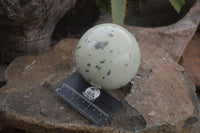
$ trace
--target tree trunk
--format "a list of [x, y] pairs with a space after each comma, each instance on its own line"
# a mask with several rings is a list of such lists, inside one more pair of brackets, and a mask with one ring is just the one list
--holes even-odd
[[23, 0], [1, 0], [0, 3], [0, 47], [1, 61], [7, 63], [8, 63], [18, 56], [26, 55], [30, 54], [31, 55], [36, 55], [48, 51], [50, 47], [51, 36], [53, 31], [56, 24], [59, 20], [70, 8], [74, 6], [76, 0], [31, 0], [27, 1]]

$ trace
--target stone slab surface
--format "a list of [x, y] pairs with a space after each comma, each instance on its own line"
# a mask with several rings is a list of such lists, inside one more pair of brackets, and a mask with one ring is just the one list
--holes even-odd
[[141, 76], [141, 78], [135, 79], [133, 87], [130, 92], [126, 97], [126, 99], [130, 105], [136, 108], [143, 116], [147, 122], [147, 126], [151, 127], [155, 125], [161, 125], [169, 123], [175, 125], [177, 122], [186, 117], [193, 114], [194, 107], [191, 99], [191, 95], [188, 91], [194, 91], [195, 93], [195, 88], [192, 83], [186, 76], [185, 70], [180, 66], [175, 63], [172, 59], [163, 57], [162, 51], [158, 52], [158, 51], [151, 54], [152, 51], [149, 50], [142, 54], [142, 60], [139, 73]]
[[78, 113], [53, 93], [52, 89], [73, 72], [74, 68], [74, 53], [78, 40], [72, 39], [64, 39], [56, 45], [48, 53], [37, 56], [26, 56], [16, 58], [8, 67], [5, 73], [7, 84], [0, 89], [0, 123], [4, 125], [16, 127], [38, 132], [83, 132], [81, 131], [94, 133], [101, 132], [135, 132], [133, 131], [147, 132], [164, 130], [168, 131], [179, 132], [188, 131], [198, 120], [198, 102], [195, 91], [195, 87], [188, 77], [183, 68], [168, 57], [170, 56], [160, 48], [154, 45], [148, 45], [140, 42], [140, 47], [142, 55], [141, 65], [138, 73], [133, 82], [134, 82], [133, 86], [130, 84], [120, 89], [108, 92], [123, 103], [123, 107], [102, 127], [96, 127]]

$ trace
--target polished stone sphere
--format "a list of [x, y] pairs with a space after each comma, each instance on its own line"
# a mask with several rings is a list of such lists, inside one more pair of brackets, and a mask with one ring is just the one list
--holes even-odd
[[124, 28], [115, 24], [107, 23], [105, 24], [101, 24], [93, 27], [86, 32], [81, 38], [77, 46], [75, 56], [76, 62], [76, 66], [79, 72], [83, 77], [83, 78], [89, 82], [94, 86], [103, 89], [116, 89], [124, 86], [133, 79], [137, 72], [140, 62], [140, 50], [137, 42], [134, 36]]

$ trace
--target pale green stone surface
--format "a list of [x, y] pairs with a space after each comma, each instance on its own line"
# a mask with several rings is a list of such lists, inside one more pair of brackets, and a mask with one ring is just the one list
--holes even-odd
[[76, 64], [77, 68], [83, 77], [89, 82], [95, 86], [105, 89], [116, 89], [121, 87], [127, 84], [134, 77], [137, 72], [140, 62], [140, 50], [137, 42], [133, 35], [129, 33], [126, 29], [118, 25], [106, 23], [108, 24], [104, 24], [98, 25], [90, 29], [83, 35], [78, 44], [76, 51]]

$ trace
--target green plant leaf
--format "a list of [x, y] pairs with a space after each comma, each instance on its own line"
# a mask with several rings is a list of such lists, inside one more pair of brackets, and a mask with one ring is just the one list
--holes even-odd
[[112, 14], [113, 23], [123, 26], [124, 23], [125, 13], [127, 0], [111, 0]]
[[171, 4], [178, 13], [179, 13], [183, 5], [185, 5], [185, 0], [169, 0]]

